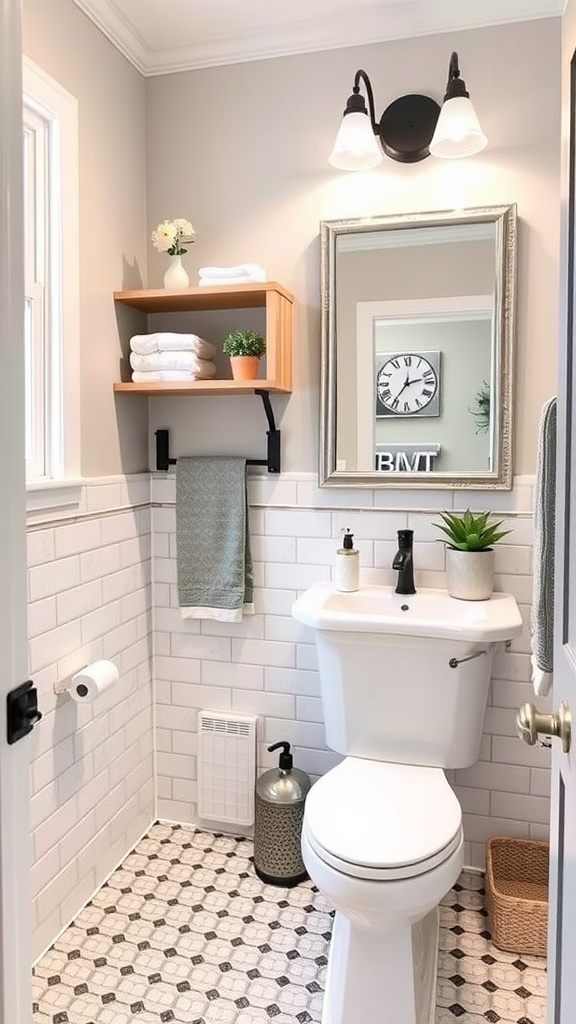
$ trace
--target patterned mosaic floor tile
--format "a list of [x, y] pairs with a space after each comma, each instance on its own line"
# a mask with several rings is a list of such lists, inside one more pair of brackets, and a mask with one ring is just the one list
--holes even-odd
[[[190, 827], [156, 824], [34, 968], [32, 1024], [315, 1024], [320, 1022], [333, 915], [330, 907], [310, 881], [291, 889], [264, 885], [253, 872], [251, 841], [196, 830]], [[542, 959], [501, 952], [493, 945], [489, 934], [482, 875], [465, 871], [441, 906], [436, 1024], [545, 1024], [546, 965]]]
[[543, 958], [530, 957], [500, 950], [492, 943], [485, 903], [484, 879], [481, 874], [464, 871], [455, 887], [445, 896], [440, 909], [440, 947], [438, 967], [436, 1024], [487, 1024], [544, 1024], [546, 1017], [546, 962]]

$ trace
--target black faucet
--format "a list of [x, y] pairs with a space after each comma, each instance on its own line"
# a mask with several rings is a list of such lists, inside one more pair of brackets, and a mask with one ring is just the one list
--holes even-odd
[[399, 571], [398, 580], [395, 593], [403, 595], [408, 595], [415, 594], [416, 590], [414, 585], [413, 564], [413, 531], [408, 529], [398, 530], [398, 550], [393, 560], [392, 568]]

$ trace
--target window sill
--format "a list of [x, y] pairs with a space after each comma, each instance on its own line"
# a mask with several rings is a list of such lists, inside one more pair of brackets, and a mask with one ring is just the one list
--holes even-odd
[[56, 511], [66, 508], [78, 508], [81, 502], [83, 482], [79, 480], [58, 480], [34, 481], [26, 483], [26, 509], [28, 513], [32, 513]]

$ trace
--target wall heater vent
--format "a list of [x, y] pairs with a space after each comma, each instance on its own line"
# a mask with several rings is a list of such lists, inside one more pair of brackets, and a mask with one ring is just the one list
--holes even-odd
[[256, 717], [200, 710], [198, 717], [199, 750], [198, 755], [198, 816], [203, 819], [246, 826], [254, 823], [254, 793], [256, 766]]

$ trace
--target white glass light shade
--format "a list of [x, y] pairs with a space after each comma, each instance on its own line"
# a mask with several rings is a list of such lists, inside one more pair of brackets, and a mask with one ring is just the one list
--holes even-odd
[[375, 167], [382, 162], [383, 156], [379, 143], [373, 131], [368, 113], [352, 112], [344, 116], [335, 141], [334, 147], [329, 157], [329, 163], [336, 168], [343, 170], [367, 170]]
[[475, 155], [486, 147], [487, 139], [482, 130], [473, 106], [469, 98], [457, 96], [444, 102], [439, 116], [434, 135], [430, 144], [430, 152], [434, 157], [453, 159]]

